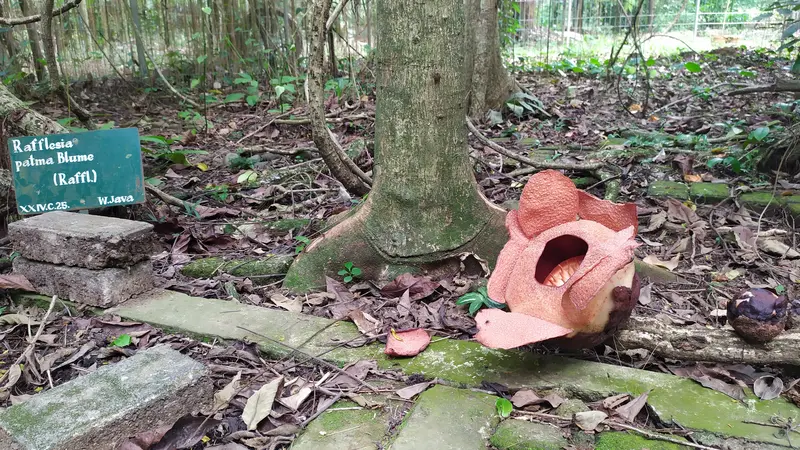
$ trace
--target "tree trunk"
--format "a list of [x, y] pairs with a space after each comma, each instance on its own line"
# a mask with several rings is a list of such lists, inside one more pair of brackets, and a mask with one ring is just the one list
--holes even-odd
[[575, 29], [577, 33], [583, 33], [583, 18], [584, 4], [584, 0], [577, 0], [576, 13], [576, 22]]
[[[41, 82], [45, 80], [47, 76], [43, 61], [44, 61], [44, 57], [41, 48], [39, 36], [37, 27], [35, 23], [28, 23], [26, 27], [33, 59], [34, 68], [38, 82]], [[19, 0], [20, 8], [23, 16], [31, 16], [39, 13], [32, 8], [30, 2], [33, 0]]]
[[503, 66], [500, 50], [500, 44], [498, 25], [498, 0], [465, 0], [467, 10], [473, 12], [467, 16], [470, 24], [464, 31], [464, 35], [471, 42], [467, 42], [467, 50], [470, 55], [474, 54], [471, 80], [469, 84], [471, 95], [468, 109], [470, 118], [481, 118], [490, 109], [500, 109], [511, 94], [519, 90], [516, 83]]
[[[1, 33], [3, 44], [8, 56], [11, 71], [15, 72], [15, 73], [19, 71], [19, 65], [18, 56], [20, 51], [19, 44], [16, 40], [14, 35], [13, 28], [8, 28]], [[0, 3], [0, 17], [12, 17], [11, 9], [9, 0], [2, 0]]]
[[[458, 255], [468, 252], [490, 261], [494, 260], [507, 239], [504, 223], [505, 211], [489, 203], [482, 195], [475, 180], [467, 149], [466, 115], [469, 74], [475, 66], [467, 56], [469, 43], [464, 37], [470, 23], [472, 9], [466, 8], [464, 0], [442, 0], [423, 2], [411, 0], [378, 0], [377, 5], [377, 95], [375, 133], [375, 184], [367, 199], [348, 217], [309, 245], [292, 266], [285, 280], [285, 286], [299, 291], [325, 286], [324, 275], [333, 275], [348, 261], [361, 268], [364, 277], [379, 280], [390, 279], [404, 272], [426, 271], [434, 275], [458, 265]], [[324, 34], [311, 32], [311, 49], [323, 44]], [[321, 80], [312, 77], [309, 73], [309, 88], [321, 89]], [[312, 58], [308, 65], [322, 64]]]
[[171, 36], [169, 22], [167, 0], [162, 0], [161, 4], [162, 16], [162, 20], [164, 32], [164, 36], [165, 48], [168, 49], [171, 47]]
[[144, 35], [142, 31], [138, 5], [138, 0], [130, 0], [130, 8], [132, 21], [132, 25], [136, 31], [134, 34], [135, 38], [140, 74], [141, 78], [147, 78], [148, 74], [147, 63], [144, 47], [144, 43], [142, 39]]

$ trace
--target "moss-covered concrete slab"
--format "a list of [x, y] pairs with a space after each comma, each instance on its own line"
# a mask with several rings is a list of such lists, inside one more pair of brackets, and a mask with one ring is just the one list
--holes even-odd
[[191, 297], [178, 293], [162, 291], [155, 293], [149, 298], [127, 303], [110, 311], [127, 319], [144, 321], [169, 330], [180, 331], [197, 336], [217, 337], [228, 340], [245, 339], [257, 342], [263, 350], [272, 355], [285, 355], [289, 350], [284, 343], [341, 365], [364, 358], [376, 359], [381, 368], [401, 368], [408, 374], [421, 374], [429, 378], [440, 378], [465, 387], [479, 386], [482, 381], [500, 382], [514, 389], [530, 388], [538, 391], [558, 389], [570, 397], [592, 402], [621, 392], [636, 395], [650, 391], [648, 403], [664, 422], [673, 421], [687, 428], [757, 441], [786, 445], [785, 439], [775, 436], [773, 428], [744, 422], [751, 421], [768, 423], [773, 416], [800, 420], [800, 409], [782, 399], [761, 402], [751, 395], [745, 403], [737, 402], [725, 395], [703, 387], [690, 380], [665, 374], [555, 356], [537, 355], [529, 352], [492, 350], [470, 341], [444, 340], [434, 342], [421, 354], [413, 358], [388, 359], [379, 344], [350, 349], [334, 348], [334, 344], [358, 338], [358, 333], [353, 324], [245, 305], [227, 301]]
[[180, 417], [210, 400], [213, 390], [204, 365], [163, 345], [140, 351], [134, 356], [115, 364], [102, 367], [90, 374], [81, 376], [48, 391], [35, 395], [24, 403], [12, 406], [0, 412], [0, 448], [12, 450], [94, 450], [118, 448], [125, 439], [138, 433], [171, 424]]
[[498, 420], [495, 404], [497, 397], [467, 390], [438, 385], [422, 393], [402, 425], [398, 435], [390, 447], [391, 450], [415, 450], [426, 449], [449, 450], [484, 450]]
[[353, 323], [337, 322], [318, 317], [291, 313], [287, 311], [263, 308], [230, 301], [194, 297], [173, 291], [155, 290], [147, 296], [126, 303], [121, 306], [107, 311], [130, 320], [146, 322], [170, 331], [186, 333], [193, 336], [229, 340], [246, 340], [257, 343], [266, 354], [279, 357], [285, 355], [295, 348], [314, 355], [325, 352], [325, 358], [341, 365], [360, 359], [380, 357], [382, 349], [376, 346], [362, 347], [354, 349], [334, 348], [339, 344], [361, 338]]
[[689, 187], [684, 183], [661, 180], [658, 181], [654, 181], [648, 188], [648, 196], [656, 198], [674, 198], [682, 200], [685, 200], [689, 198]]
[[499, 450], [561, 450], [569, 445], [560, 428], [553, 425], [512, 419], [508, 419], [500, 423], [490, 440], [491, 444]]
[[730, 196], [728, 184], [718, 183], [699, 182], [690, 184], [690, 197], [695, 203], [706, 204], [710, 204], [719, 203]]
[[265, 257], [230, 260], [220, 257], [213, 257], [194, 260], [183, 267], [180, 272], [186, 276], [194, 278], [210, 278], [225, 273], [239, 277], [250, 277], [255, 284], [275, 282], [275, 276], [280, 276], [286, 273], [294, 258], [290, 255], [270, 255]]
[[653, 450], [688, 450], [690, 447], [660, 440], [654, 440], [648, 439], [636, 434], [624, 432], [604, 432], [599, 435], [596, 441], [596, 445], [595, 450], [640, 450], [644, 449]]
[[310, 423], [303, 433], [293, 442], [291, 449], [296, 450], [361, 450], [381, 448], [379, 444], [385, 439], [388, 426], [388, 418], [382, 410], [353, 409], [340, 409], [357, 407], [356, 403], [346, 402], [338, 402]]
[[479, 385], [483, 381], [499, 382], [513, 389], [527, 388], [537, 390], [560, 389], [572, 397], [593, 401], [621, 393], [628, 393], [635, 396], [650, 391], [648, 403], [664, 422], [673, 421], [685, 427], [762, 442], [786, 444], [785, 438], [776, 437], [773, 429], [744, 421], [769, 422], [771, 416], [800, 419], [800, 409], [782, 399], [759, 401], [751, 394], [745, 403], [737, 402], [724, 394], [705, 388], [691, 380], [666, 374], [554, 356], [514, 351], [491, 350], [474, 342], [450, 340], [434, 342], [418, 357], [380, 364], [400, 367], [407, 373], [419, 373], [429, 377], [438, 377], [467, 386]]
[[771, 191], [761, 191], [757, 192], [751, 192], [745, 193], [739, 196], [739, 202], [743, 205], [751, 209], [763, 209], [764, 207], [777, 208], [781, 207], [784, 202], [783, 198], [779, 194], [773, 195]]

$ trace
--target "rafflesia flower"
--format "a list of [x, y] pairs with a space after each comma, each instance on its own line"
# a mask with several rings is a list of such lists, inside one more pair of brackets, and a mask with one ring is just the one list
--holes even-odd
[[585, 347], [596, 345], [605, 340], [622, 323], [628, 320], [639, 295], [639, 282], [634, 270], [633, 251], [637, 244], [634, 239], [638, 225], [636, 206], [632, 204], [617, 204], [597, 198], [576, 188], [570, 179], [559, 172], [548, 170], [533, 175], [523, 189], [518, 211], [510, 211], [505, 221], [511, 238], [501, 252], [488, 285], [488, 295], [494, 301], [507, 304], [509, 312], [498, 309], [485, 309], [478, 313], [476, 320], [479, 331], [475, 338], [489, 348], [510, 348], [557, 338], [558, 346]]
[[760, 288], [753, 288], [744, 291], [737, 297], [730, 300], [727, 305], [727, 319], [739, 336], [748, 342], [757, 344], [769, 342], [783, 332], [786, 327], [790, 306], [787, 297], [778, 295], [771, 290]]

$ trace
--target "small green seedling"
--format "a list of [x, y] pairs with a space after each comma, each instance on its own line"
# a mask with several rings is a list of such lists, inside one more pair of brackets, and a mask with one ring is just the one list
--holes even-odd
[[301, 253], [310, 242], [310, 239], [304, 236], [298, 236], [294, 238], [298, 243], [295, 247], [295, 254], [297, 254]]
[[511, 402], [507, 399], [503, 398], [498, 398], [496, 401], [496, 407], [498, 415], [502, 418], [506, 418], [510, 416], [510, 415], [513, 410], [513, 406]]
[[488, 295], [486, 286], [482, 286], [474, 292], [470, 292], [459, 297], [456, 303], [458, 305], [469, 305], [469, 312], [470, 316], [474, 316], [481, 307], [495, 308], [502, 309], [506, 307], [506, 304], [496, 302], [490, 299]]
[[347, 283], [351, 282], [354, 278], [360, 276], [362, 272], [360, 268], [354, 266], [353, 262], [346, 262], [343, 269], [338, 272], [339, 275], [344, 276], [343, 281]]
[[112, 346], [121, 347], [125, 347], [131, 345], [131, 336], [127, 334], [123, 334], [118, 337], [112, 342]]

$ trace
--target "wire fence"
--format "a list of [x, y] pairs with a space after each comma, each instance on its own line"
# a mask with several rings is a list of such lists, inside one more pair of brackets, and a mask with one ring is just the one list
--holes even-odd
[[[519, 30], [513, 50], [513, 56], [543, 62], [549, 62], [559, 58], [570, 57], [583, 58], [609, 54], [611, 48], [627, 31], [633, 19], [627, 12], [610, 8], [608, 3], [589, 4], [579, 0], [580, 9], [574, 8], [573, 1], [565, 0], [535, 3], [522, 0], [520, 4]], [[644, 9], [638, 17], [638, 28], [644, 44], [644, 50], [651, 55], [660, 55], [683, 51], [704, 51], [727, 46], [738, 46], [775, 48], [780, 44], [781, 32], [786, 24], [782, 19], [766, 13], [759, 8], [722, 12], [704, 12], [699, 1], [690, 5], [688, 1], [682, 4], [676, 3], [648, 15]]]

